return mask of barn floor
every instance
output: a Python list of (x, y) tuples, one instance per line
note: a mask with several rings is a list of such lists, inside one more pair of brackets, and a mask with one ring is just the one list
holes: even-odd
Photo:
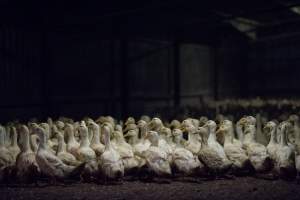
[(14, 187), (2, 186), (0, 189), (0, 199), (57, 199), (61, 200), (68, 199), (77, 199), (81, 200), (86, 199), (146, 199), (152, 200), (159, 199), (214, 199), (228, 199), (232, 200), (239, 199), (290, 199), (288, 200), (299, 199), (300, 195), (300, 185), (298, 185), (294, 182), (288, 182), (280, 180), (273, 181), (256, 179), (251, 177), (244, 177), (233, 180), (224, 180), (204, 181), (199, 183), (183, 182), (173, 182), (169, 184), (148, 183), (140, 182), (124, 182), (120, 185), (75, 184), (64, 186), (47, 186), (38, 188), (36, 187)]

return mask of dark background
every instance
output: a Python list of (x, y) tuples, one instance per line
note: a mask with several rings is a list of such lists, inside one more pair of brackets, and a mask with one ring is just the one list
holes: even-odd
[(123, 118), (129, 115), (138, 116), (145, 114), (165, 114), (189, 106), (197, 107), (205, 100), (229, 97), (249, 98), (259, 96), (263, 97), (298, 98), (300, 93), (299, 75), (300, 51), (300, 15), (295, 12), (299, 1), (226, 1), (222, 3), (212, 0), (207, 2), (182, 0), (158, 1), (82, 1), (25, 1), (21, 2), (5, 0), (0, 2), (0, 120), (5, 121), (17, 118), (24, 119), (35, 117), (58, 116), (62, 115), (77, 118), (87, 115), (96, 116), (109, 114), (115, 117)]

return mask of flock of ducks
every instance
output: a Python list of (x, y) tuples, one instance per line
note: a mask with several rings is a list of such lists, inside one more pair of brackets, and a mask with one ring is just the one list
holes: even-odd
[(75, 122), (71, 119), (62, 117), (55, 121), (50, 118), (45, 122), (31, 121), (25, 124), (18, 122), (11, 122), (4, 126), (0, 125), (0, 182), (5, 183), (17, 182), (22, 183), (34, 183), (41, 178), (45, 178), (52, 183), (73, 179), (90, 182), (102, 180), (106, 181), (122, 179), (129, 176), (141, 179), (185, 177), (205, 178), (231, 177), (241, 175), (255, 175), (259, 177), (268, 177), (288, 179), (300, 178), (300, 133), (299, 116), (291, 115), (287, 120), (280, 122), (273, 120), (261, 124), (259, 116), (244, 116), (235, 123), (224, 116), (215, 121), (210, 120), (206, 117), (197, 118), (188, 118), (182, 121), (175, 120), (163, 123), (161, 119), (142, 116), (138, 121), (130, 116), (125, 123), (117, 121), (110, 116), (100, 117), (96, 120), (85, 118), (81, 121)]

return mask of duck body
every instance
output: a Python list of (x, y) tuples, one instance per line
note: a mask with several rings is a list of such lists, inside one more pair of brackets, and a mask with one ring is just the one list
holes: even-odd
[(152, 138), (150, 139), (151, 145), (143, 154), (143, 158), (145, 158), (148, 169), (156, 175), (161, 176), (167, 176), (171, 175), (171, 169), (170, 164), (168, 160), (168, 155), (164, 150), (159, 147), (158, 148), (159, 142), (159, 137), (157, 132), (153, 131), (149, 131), (147, 137)]
[(42, 174), (46, 175), (48, 177), (61, 180), (71, 177), (71, 176), (79, 174), (82, 169), (84, 165), (83, 165), (79, 167), (78, 168), (73, 166), (64, 164), (61, 160), (48, 149), (47, 142), (46, 134), (44, 130), (40, 127), (39, 126), (36, 130), (39, 136), (40, 140), (40, 142), (38, 150), (36, 156), (36, 160)]
[(113, 147), (110, 141), (110, 137), (111, 133), (113, 130), (112, 126), (108, 123), (103, 123), (102, 128), (103, 137), (105, 144), (105, 149), (99, 160), (99, 167), (101, 171), (102, 176), (103, 176), (107, 179), (115, 179), (122, 178), (124, 175), (124, 166), (120, 155)]
[(82, 162), (86, 162), (91, 160), (95, 160), (96, 158), (96, 154), (92, 148), (90, 146), (88, 131), (87, 127), (82, 123), (79, 128), (79, 132), (81, 140), (81, 142), (76, 154), (77, 154), (77, 159)]
[(211, 131), (208, 130), (211, 128), (206, 128), (200, 127), (199, 129), (200, 133), (202, 136), (202, 140), (201, 149), (199, 154), (199, 158), (208, 169), (211, 172), (216, 175), (217, 174), (223, 173), (229, 170), (232, 164), (228, 159), (225, 154), (224, 150), (222, 150), (217, 146), (215, 146), (215, 142), (211, 140), (212, 141), (208, 142)]
[(246, 152), (242, 147), (240, 143), (236, 142), (234, 142), (234, 136), (233, 131), (232, 122), (225, 120), (221, 126), (219, 130), (219, 132), (225, 133), (224, 134), (224, 151), (229, 160), (232, 162), (232, 169), (235, 171), (239, 171), (245, 169), (249, 167), (250, 161), (246, 153)]
[(246, 130), (245, 129), (246, 135), (244, 136), (244, 140), (243, 147), (246, 151), (251, 163), (253, 166), (256, 172), (264, 172), (269, 170), (271, 166), (271, 160), (268, 153), (267, 152), (267, 148), (263, 145), (255, 141), (255, 126), (251, 124), (248, 124)]
[(296, 171), (295, 170), (295, 154), (294, 149), (290, 146), (288, 145), (287, 140), (287, 132), (286, 128), (287, 124), (285, 122), (282, 126), (280, 131), (281, 135), (281, 140), (276, 153), (277, 153), (277, 161), (275, 167), (275, 169), (279, 175), (283, 178), (287, 178), (294, 177)]
[(36, 161), (36, 157), (35, 153), (31, 150), (30, 144), (29, 131), (27, 127), (23, 125), (22, 125), (20, 129), (20, 146), (21, 151), (18, 155), (16, 159), (16, 176), (19, 182), (26, 183), (33, 182), (35, 178), (39, 176), (40, 172), (40, 170)]

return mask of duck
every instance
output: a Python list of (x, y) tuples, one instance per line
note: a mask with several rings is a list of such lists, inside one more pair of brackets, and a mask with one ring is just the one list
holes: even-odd
[(90, 147), (90, 143), (89, 139), (88, 130), (87, 126), (86, 126), (84, 121), (81, 121), (80, 125), (78, 128), (80, 136), (80, 140), (81, 139), (79, 148), (77, 149), (76, 156), (77, 154), (76, 158), (80, 161), (83, 162), (87, 162), (91, 160), (95, 160), (96, 158), (96, 154), (94, 150)]
[(291, 127), (291, 125), (289, 122), (285, 122), (281, 124), (280, 131), (281, 139), (276, 152), (277, 156), (277, 161), (275, 167), (275, 169), (281, 178), (290, 178), (294, 177), (296, 171), (295, 166), (295, 153), (292, 147), (288, 145), (287, 138), (287, 128)]
[(234, 142), (233, 125), (231, 121), (227, 120), (223, 120), (220, 127), (217, 132), (217, 134), (222, 134), (224, 138), (224, 151), (229, 160), (232, 162), (232, 168), (233, 172), (241, 172), (241, 171), (250, 167), (250, 161), (247, 155), (245, 150), (242, 147), (241, 143), (238, 142)]
[(168, 157), (168, 160), (171, 164), (172, 160), (172, 148), (171, 146), (173, 142), (172, 139), (172, 134), (170, 129), (166, 127), (162, 127), (160, 130), (159, 147), (161, 148), (167, 153)]
[(260, 113), (256, 114), (256, 140), (257, 142), (266, 146), (268, 145), (268, 141), (265, 134), (263, 134), (262, 127), (262, 118)]
[(299, 140), (300, 136), (299, 134), (296, 138), (295, 143), (296, 143), (295, 156), (295, 165), (297, 173), (296, 179), (298, 184), (300, 184), (300, 138)]
[(214, 120), (208, 120), (204, 126), (204, 127), (208, 129), (209, 134), (208, 141), (209, 146), (214, 147), (218, 152), (224, 159), (224, 160), (228, 160), (228, 159), (225, 153), (224, 149), (220, 143), (218, 142), (217, 141), (216, 134), (216, 130), (217, 126)]
[(21, 183), (30, 183), (35, 182), (36, 184), (36, 179), (40, 174), (40, 170), (36, 160), (36, 157), (35, 152), (32, 151), (30, 144), (30, 138), (29, 131), (28, 127), (24, 125), (20, 125), (18, 129), (19, 135), (19, 139), (20, 153), (17, 155), (16, 160), (16, 176), (17, 180)]
[(183, 131), (187, 131), (188, 133), (188, 139), (186, 143), (185, 144), (185, 148), (190, 151), (195, 155), (198, 155), (201, 148), (201, 143), (198, 139), (196, 135), (198, 134), (197, 130), (189, 120), (184, 120), (182, 123), (182, 127), (181, 127)]
[(50, 129), (50, 125), (47, 123), (41, 123), (40, 125), (46, 132), (46, 136), (47, 138), (46, 143), (47, 141), (49, 148), (50, 146), (49, 150), (52, 151), (53, 154), (55, 154), (55, 150), (53, 149), (57, 149), (57, 144), (54, 143), (51, 139), (51, 129), (53, 126), (53, 124), (51, 128)]
[(174, 137), (174, 143), (175, 145), (172, 156), (172, 162), (178, 172), (182, 173), (185, 175), (191, 175), (196, 174), (196, 173), (201, 171), (204, 167), (204, 165), (199, 161), (198, 156), (193, 155), (190, 151), (185, 148), (184, 149), (183, 140), (183, 134), (181, 130), (177, 128), (175, 128), (172, 133)]
[(79, 149), (80, 145), (75, 138), (74, 133), (74, 128), (72, 124), (66, 123), (64, 130), (64, 135), (68, 136), (67, 137), (67, 152), (68, 152), (75, 156), (76, 158), (77, 154), (77, 150)]
[(13, 156), (15, 162), (17, 155), (20, 153), (20, 149), (17, 142), (18, 138), (18, 136), (17, 132), (16, 127), (12, 126), (11, 129), (11, 144), (8, 148), (8, 149), (11, 153)]
[(256, 172), (260, 173), (268, 171), (271, 167), (271, 160), (267, 152), (267, 148), (263, 145), (257, 142), (256, 143), (255, 136), (256, 130), (255, 123), (253, 123), (255, 119), (254, 117), (250, 116), (250, 120), (249, 118), (242, 124), (247, 123), (243, 126), (245, 126), (244, 134), (245, 134), (243, 141), (243, 147), (246, 151), (251, 163), (254, 168)]
[(51, 151), (49, 149), (47, 141), (47, 131), (41, 127), (40, 126), (35, 128), (35, 131), (38, 136), (40, 141), (37, 153), (36, 154), (36, 160), (40, 170), (42, 174), (50, 178), (51, 182), (55, 184), (57, 180), (64, 180), (68, 178), (73, 178), (78, 176), (79, 177), (81, 173), (85, 166), (85, 163), (82, 164), (78, 166), (67, 165), (64, 163)]
[(148, 131), (146, 138), (151, 142), (151, 146), (145, 151), (143, 153), (143, 157), (145, 158), (146, 162), (148, 168), (150, 173), (154, 175), (163, 177), (166, 176), (170, 176), (172, 173), (170, 164), (168, 160), (168, 155), (163, 149), (159, 148), (159, 136), (157, 132), (155, 131)]
[(199, 159), (204, 165), (210, 174), (214, 176), (219, 176), (226, 172), (231, 168), (232, 162), (229, 161), (225, 154), (224, 150), (220, 152), (220, 148), (216, 148), (213, 144), (215, 143), (209, 142), (209, 136), (211, 132), (208, 127), (207, 122), (203, 127), (199, 127), (198, 132), (202, 138), (201, 143), (201, 148), (199, 154)]
[(113, 132), (114, 140), (111, 142), (115, 150), (119, 153), (121, 158), (123, 162), (125, 173), (129, 173), (133, 171), (136, 171), (139, 166), (139, 162), (134, 155), (133, 148), (132, 146), (125, 141), (122, 130), (122, 127), (118, 125), (116, 125), (116, 130)]
[(98, 124), (91, 120), (88, 123), (88, 127), (89, 127), (92, 133), (92, 137), (90, 146), (95, 152), (97, 156), (100, 156), (104, 151), (105, 147), (100, 141), (100, 128)]
[(1, 124), (0, 126), (0, 182), (5, 181), (6, 179), (7, 173), (6, 169), (7, 169), (12, 166), (13, 166), (14, 162), (14, 157), (12, 153), (8, 150), (5, 144), (5, 129)]
[(82, 162), (78, 161), (74, 155), (66, 151), (66, 144), (64, 140), (64, 136), (62, 132), (58, 130), (54, 133), (58, 141), (58, 146), (56, 154), (59, 159), (64, 163), (67, 165), (75, 166), (79, 166), (81, 163)]
[(121, 179), (124, 175), (124, 165), (120, 155), (114, 148), (111, 143), (110, 138), (111, 135), (113, 131), (113, 127), (110, 123), (106, 122), (104, 122), (101, 127), (101, 131), (103, 135), (104, 141), (105, 149), (101, 156), (100, 155), (99, 163), (99, 167), (101, 171), (102, 176), (106, 179)]
[(236, 124), (235, 129), (236, 127), (235, 131), (236, 129), (237, 138), (242, 144), (244, 140), (243, 125), (243, 118), (239, 120)]
[(269, 144), (268, 142), (266, 149), (267, 147), (267, 152), (269, 155), (271, 159), (274, 166), (277, 165), (277, 152), (279, 145), (277, 139), (277, 124), (275, 122), (271, 121), (270, 121), (268, 122), (267, 122), (263, 129), (266, 134), (270, 136)]

